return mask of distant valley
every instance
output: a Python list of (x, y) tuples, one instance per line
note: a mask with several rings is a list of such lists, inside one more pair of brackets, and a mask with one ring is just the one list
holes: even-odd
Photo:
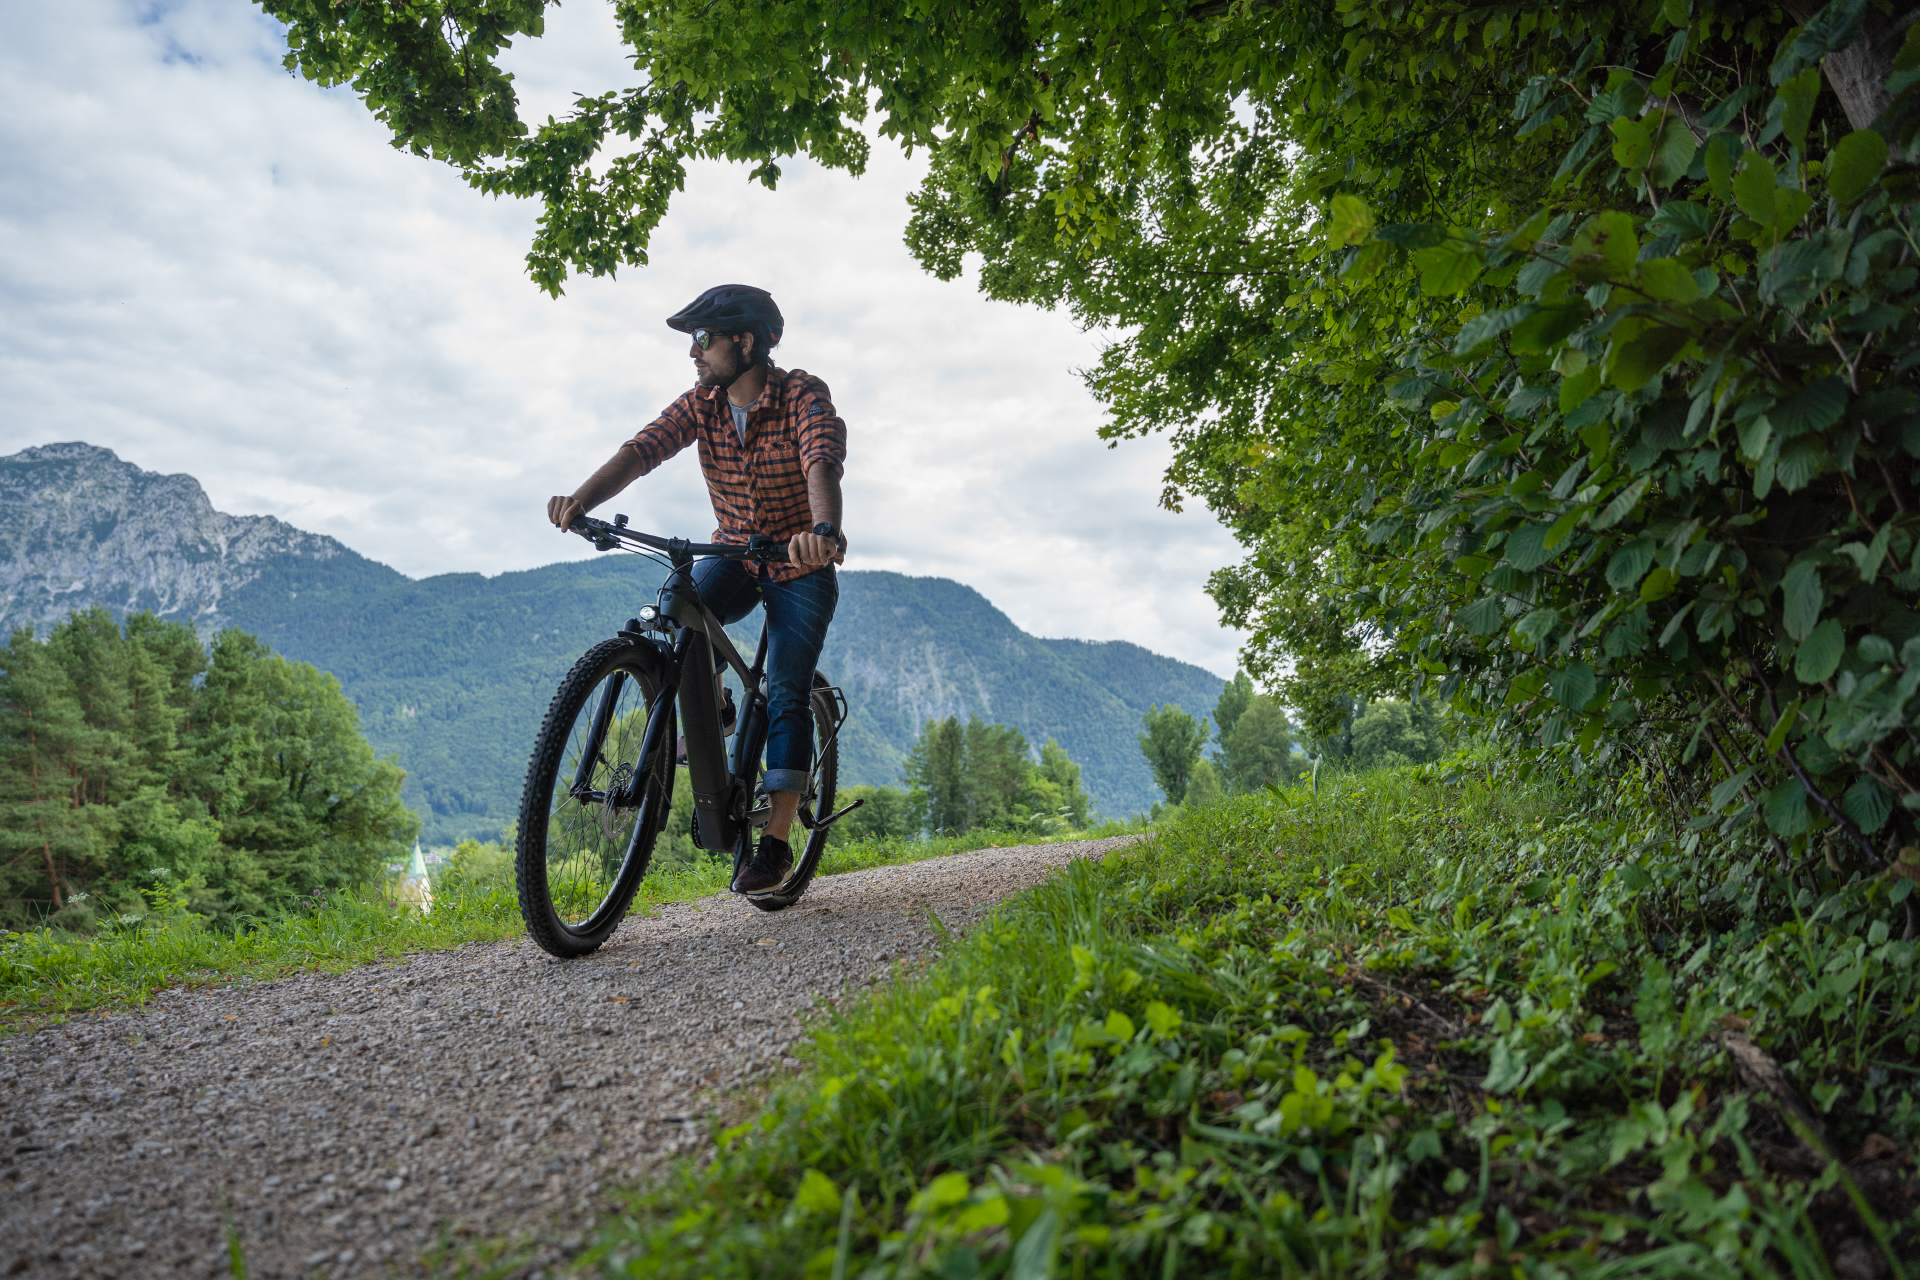
[[(653, 596), (660, 573), (649, 561), (618, 554), (502, 575), (450, 574), (415, 580), (327, 538), (269, 518), (215, 512), (197, 480), (145, 472), (105, 449), (71, 442), (34, 448), (0, 459), (0, 624), (45, 632), (71, 610), (99, 603), (118, 614), (146, 608), (210, 633), (228, 625), (255, 632), (280, 652), (334, 673), (358, 705), (369, 740), (408, 769), (407, 799), (422, 815), (432, 843), (495, 834), (513, 815), (531, 738), (551, 692), (571, 661)], [(1042, 639), (1026, 634), (975, 590), (947, 579), (850, 570), (821, 668), (845, 690), (854, 712), (843, 733), (843, 781), (896, 784), (904, 757), (927, 718), (973, 715), (1017, 725), (1035, 745), (1056, 737), (1082, 765), (1098, 809), (1112, 816), (1143, 810), (1160, 797), (1135, 743), (1142, 712), (1152, 703), (1176, 703), (1197, 714), (1210, 710), (1224, 682), (1212, 673), (1125, 642)]]

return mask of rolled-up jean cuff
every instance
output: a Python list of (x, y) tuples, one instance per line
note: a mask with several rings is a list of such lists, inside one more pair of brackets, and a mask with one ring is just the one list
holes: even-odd
[(809, 775), (807, 771), (790, 769), (770, 769), (764, 773), (764, 789), (769, 793), (779, 791), (804, 793), (807, 787)]

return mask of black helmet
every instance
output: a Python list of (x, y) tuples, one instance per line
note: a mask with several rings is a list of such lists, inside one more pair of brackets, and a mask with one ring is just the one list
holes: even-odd
[(767, 291), (747, 285), (730, 284), (711, 287), (666, 322), (673, 330), (690, 333), (699, 327), (726, 334), (752, 332), (760, 339), (762, 350), (770, 349), (780, 341), (784, 327), (784, 320), (776, 303)]

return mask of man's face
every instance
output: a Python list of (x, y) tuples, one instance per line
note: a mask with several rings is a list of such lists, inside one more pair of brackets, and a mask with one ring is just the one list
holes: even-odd
[(719, 387), (727, 385), (742, 372), (748, 358), (745, 348), (750, 340), (750, 335), (714, 335), (710, 346), (703, 351), (697, 342), (690, 342), (690, 355), (694, 361), (699, 385), (705, 387)]

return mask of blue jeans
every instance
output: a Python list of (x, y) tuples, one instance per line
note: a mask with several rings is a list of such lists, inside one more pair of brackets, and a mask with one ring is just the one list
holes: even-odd
[(788, 582), (763, 579), (763, 570), (739, 560), (710, 559), (697, 563), (692, 574), (702, 602), (727, 625), (746, 617), (759, 602), (765, 604), (768, 647), (769, 722), (765, 748), (765, 791), (805, 792), (812, 761), (813, 722), (810, 704), (813, 677), (837, 603), (839, 583), (831, 564)]

